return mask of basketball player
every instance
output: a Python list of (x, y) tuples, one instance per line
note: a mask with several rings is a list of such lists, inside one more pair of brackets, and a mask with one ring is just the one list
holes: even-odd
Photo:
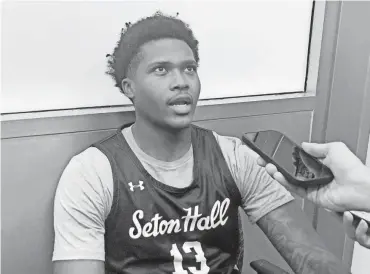
[(157, 14), (141, 20), (123, 30), (120, 39), (109, 60), (109, 71), (122, 93), (132, 100), (135, 108), (136, 119), (134, 124), (125, 124), (109, 137), (96, 143), (71, 159), (64, 171), (59, 183), (55, 197), (54, 220), (55, 238), (53, 258), (55, 274), (152, 273), (172, 273), (176, 274), (197, 273), (238, 273), (239, 228), (237, 208), (242, 207), (252, 223), (257, 223), (283, 257), (296, 273), (345, 273), (343, 265), (326, 248), (288, 191), (269, 176), (265, 169), (257, 164), (257, 156), (237, 138), (224, 136), (191, 124), (201, 87), (197, 71), (199, 62), (198, 43), (189, 27), (178, 18)]

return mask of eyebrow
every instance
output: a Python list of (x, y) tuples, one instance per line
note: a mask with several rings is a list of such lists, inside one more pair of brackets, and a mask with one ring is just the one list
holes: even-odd
[[(169, 61), (155, 61), (151, 63), (149, 63), (148, 68), (150, 68), (161, 65), (162, 66), (169, 66), (174, 65), (174, 63)], [(198, 66), (197, 62), (195, 60), (189, 59), (190, 60), (185, 60), (179, 63), (182, 65), (190, 64), (193, 65)]]

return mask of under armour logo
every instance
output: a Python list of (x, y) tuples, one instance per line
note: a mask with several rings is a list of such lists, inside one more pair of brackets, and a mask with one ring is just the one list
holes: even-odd
[(138, 187), (141, 189), (139, 190), (144, 190), (143, 181), (139, 181), (139, 184), (137, 185), (133, 185), (133, 183), (131, 182), (127, 184), (130, 186), (130, 190), (133, 192), (135, 190), (133, 189)]

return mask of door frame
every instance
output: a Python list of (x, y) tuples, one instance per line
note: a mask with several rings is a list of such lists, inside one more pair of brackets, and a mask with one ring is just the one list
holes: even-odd
[[(370, 129), (370, 33), (367, 28), (370, 24), (370, 2), (360, 1), (343, 1), (339, 2), (327, 2), (326, 17), (333, 19), (332, 24), (336, 24), (332, 30), (336, 29), (336, 39), (323, 39), (323, 47), (332, 48), (331, 52), (332, 56), (321, 55), (323, 63), (320, 62), (320, 76), (328, 74), (324, 81), (318, 80), (318, 94), (314, 113), (311, 139), (315, 142), (325, 142), (342, 141), (365, 163)], [(342, 227), (341, 221), (325, 210), (321, 208), (314, 207), (314, 225), (326, 244), (332, 252), (340, 258), (350, 270), (354, 245), (353, 241), (346, 236)], [(332, 65), (324, 61), (325, 58), (333, 58)], [(324, 31), (324, 37), (329, 35)], [(338, 22), (335, 23), (334, 16)]]

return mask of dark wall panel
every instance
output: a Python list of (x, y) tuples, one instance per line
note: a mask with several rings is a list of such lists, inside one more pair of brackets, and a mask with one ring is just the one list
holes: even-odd
[[(86, 131), (6, 139), (2, 139), (2, 197), (1, 201), (2, 215), (2, 274), (22, 273), (35, 274), (51, 274), (51, 261), (53, 242), (53, 229), (52, 225), (53, 199), (58, 180), (64, 168), (72, 156), (80, 152), (94, 142), (110, 134), (114, 130), (101, 130), (97, 131)], [(298, 142), (309, 139), (310, 129), (311, 111), (302, 112), (213, 120), (201, 121), (196, 124), (215, 130), (221, 134), (236, 136), (241, 136), (242, 132), (272, 128), (285, 132)], [(285, 263), (274, 249), (260, 230), (255, 226), (251, 226), (244, 217), (244, 227), (246, 242), (245, 248), (246, 252), (245, 264), (249, 264), (251, 260), (259, 258), (267, 259), (286, 268)], [(246, 267), (246, 273), (255, 273)], [(71, 124), (75, 118), (70, 116)]]

